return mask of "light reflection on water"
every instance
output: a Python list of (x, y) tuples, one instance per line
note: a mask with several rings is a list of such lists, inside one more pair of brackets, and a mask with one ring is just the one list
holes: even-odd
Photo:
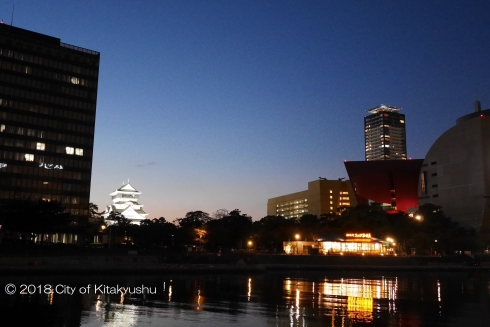
[(490, 307), (490, 274), (452, 273), (401, 273), (379, 274), (358, 272), (326, 273), (291, 272), (259, 275), (209, 275), (153, 276), (126, 276), (100, 277), (88, 276), (0, 277), (4, 286), (8, 283), (20, 284), (24, 283), (56, 285), (62, 283), (76, 287), (104, 283), (111, 286), (122, 285), (129, 288), (143, 284), (156, 289), (156, 294), (88, 294), (82, 295), (50, 294), (12, 295), (0, 294), (0, 312), (6, 321), (18, 321), (17, 326), (34, 326), (43, 320), (43, 326), (124, 327), (143, 326), (248, 326), (305, 327), (328, 326), (336, 327), (363, 326), (488, 326)]
[(349, 279), (328, 279), (326, 278), (315, 285), (315, 281), (301, 280), (294, 281), (289, 278), (284, 280), (285, 299), (294, 304), (297, 310), (296, 319), (299, 315), (299, 309), (305, 306), (303, 302), (311, 302), (311, 307), (325, 309), (331, 311), (332, 321), (335, 321), (335, 317), (348, 317), (350, 321), (354, 323), (359, 322), (368, 323), (373, 321), (373, 312), (380, 312), (383, 305), (387, 304), (387, 310), (391, 313), (396, 313), (397, 277), (389, 278), (382, 277), (379, 279), (357, 279), (353, 278)]

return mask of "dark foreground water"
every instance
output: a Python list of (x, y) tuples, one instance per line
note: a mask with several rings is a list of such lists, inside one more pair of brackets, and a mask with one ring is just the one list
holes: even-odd
[(357, 272), (289, 272), (258, 275), (181, 275), (137, 276), (110, 275), (102, 276), (0, 276), (0, 326), (6, 326), (160, 326), (291, 326), (490, 326), (490, 273), (462, 273), (446, 272), (428, 273), (412, 272)]

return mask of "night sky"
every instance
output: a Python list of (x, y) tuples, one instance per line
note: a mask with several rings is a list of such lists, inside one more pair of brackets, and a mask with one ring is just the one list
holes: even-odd
[(307, 189), (307, 182), (323, 177), (335, 179), (347, 176), (343, 160), (364, 160), (364, 136), (363, 119), (367, 110), (382, 104), (399, 107), (406, 116), (408, 157), (423, 158), (434, 141), (461, 116), (473, 112), (474, 100), (480, 100), (484, 109), (490, 108), (490, 1), (249, 1), (149, 1), (93, 1), (12, 0), (0, 2), (0, 18), (10, 25), (15, 4), (13, 26), (60, 38), (63, 42), (98, 51), (101, 55), (92, 179), (91, 200), (102, 209), (110, 203), (110, 194), (126, 180), (143, 193), (140, 199), (149, 218), (162, 216), (171, 221), (195, 209), (212, 213), (220, 208), (238, 209), (258, 220), (266, 215), (267, 199)]

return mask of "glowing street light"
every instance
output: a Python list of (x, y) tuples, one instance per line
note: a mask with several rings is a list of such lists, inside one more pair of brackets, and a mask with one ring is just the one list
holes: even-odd
[(296, 254), (299, 254), (298, 247), (298, 241), (300, 237), (300, 235), (298, 234), (295, 235), (296, 241)]
[[(111, 236), (112, 228), (109, 228), (109, 234), (108, 247), (110, 250), (111, 246)], [(102, 225), (101, 227), (102, 231), (103, 231), (108, 228), (106, 225)]]

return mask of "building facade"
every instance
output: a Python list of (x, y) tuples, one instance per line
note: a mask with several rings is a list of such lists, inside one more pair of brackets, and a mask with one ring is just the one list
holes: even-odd
[(0, 23), (0, 200), (17, 197), (60, 202), (73, 216), (88, 217), (97, 93), (100, 55), (98, 52), (63, 43), (57, 38)]
[[(131, 223), (139, 225), (142, 220), (146, 219), (147, 214), (142, 209), (143, 205), (139, 204), (139, 197), (142, 192), (138, 191), (130, 185), (129, 181), (123, 184), (120, 188), (110, 194), (112, 200), (112, 204), (108, 206), (102, 216), (106, 219), (109, 217), (111, 213), (121, 214), (126, 218), (130, 220)], [(108, 221), (106, 222), (110, 224), (114, 222)]]
[(405, 115), (399, 113), (399, 108), (382, 105), (366, 111), (371, 114), (364, 118), (365, 134), (365, 161), (390, 160), (407, 160)]
[(419, 173), (423, 162), (422, 158), (412, 160), (397, 160), (375, 161), (348, 161), (344, 162), (349, 178), (353, 186), (359, 204), (368, 204), (369, 200), (384, 204), (391, 210), (408, 212), (408, 208), (417, 207), (418, 203), (418, 183)]
[(430, 203), (440, 206), (447, 217), (467, 228), (473, 228), (483, 234), (490, 235), (490, 109), (482, 110), (477, 102), (475, 111), (458, 119), (455, 125), (440, 136), (434, 143), (425, 157), (420, 173), (418, 195), (419, 205)]
[(355, 194), (350, 182), (341, 179), (335, 180), (319, 179), (321, 180), (312, 181), (308, 183), (308, 190), (303, 191), (268, 199), (267, 210), (267, 215), (272, 216), (283, 216), (287, 218), (299, 218), (306, 214), (311, 214), (319, 216), (323, 214), (338, 214), (347, 207), (353, 207), (357, 205)]

